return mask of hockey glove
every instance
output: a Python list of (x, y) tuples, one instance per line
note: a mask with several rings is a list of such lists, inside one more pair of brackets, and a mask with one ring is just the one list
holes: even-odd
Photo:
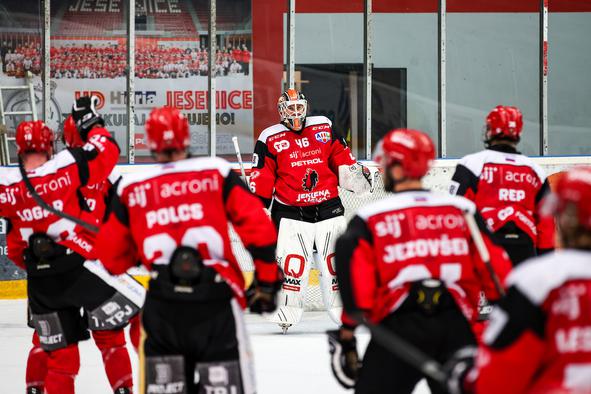
[(363, 164), (359, 162), (357, 163), (361, 168), (361, 172), (364, 177), (368, 183), (369, 185), (369, 191), (373, 193), (374, 187), (374, 177), (368, 167), (363, 165)]
[(76, 100), (72, 108), (72, 116), (82, 139), (85, 143), (88, 137), (88, 134), (92, 128), (96, 125), (104, 126), (104, 122), (101, 116), (96, 112), (96, 107), (99, 103), (99, 97), (92, 95), (94, 96), (82, 96)]
[(361, 364), (356, 347), (356, 337), (350, 332), (350, 338), (345, 338), (340, 332), (351, 330), (347, 328), (342, 328), (339, 330), (333, 330), (327, 331), (329, 345), (329, 349), (331, 357), (331, 369), (336, 379), (344, 388), (349, 389), (354, 388), (358, 377)]
[(460, 349), (447, 361), (443, 368), (446, 375), (446, 387), (450, 394), (467, 394), (472, 392), (471, 388), (472, 384), (465, 379), (474, 366), (477, 348), (468, 346)]
[(265, 313), (270, 313), (276, 310), (277, 306), (277, 294), (283, 282), (283, 278), (273, 283), (260, 282), (255, 278), (249, 287), (246, 292), (246, 296), (249, 308), (252, 313), (262, 314)]

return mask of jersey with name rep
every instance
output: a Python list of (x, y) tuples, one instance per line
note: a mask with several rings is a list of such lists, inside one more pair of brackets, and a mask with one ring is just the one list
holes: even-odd
[(250, 187), (252, 191), (268, 204), (273, 197), (283, 204), (293, 206), (312, 206), (334, 198), (338, 198), (338, 168), (343, 165), (354, 165), (356, 161), (345, 142), (344, 138), (334, 131), (330, 120), (323, 116), (311, 116), (306, 118), (303, 129), (298, 132), (290, 130), (284, 124), (277, 124), (264, 130), (256, 143), (250, 180)]
[(511, 221), (530, 237), (538, 249), (554, 249), (554, 223), (551, 217), (542, 217), (538, 212), (540, 201), (551, 191), (543, 169), (526, 156), (515, 152), (500, 151), (492, 147), (477, 153), (468, 155), (461, 159), (452, 178), (450, 193), (461, 195), (473, 201), (484, 218), (493, 231), (497, 231)]

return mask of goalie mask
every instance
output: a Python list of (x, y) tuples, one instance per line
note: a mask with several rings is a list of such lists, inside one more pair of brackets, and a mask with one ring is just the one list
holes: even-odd
[(304, 95), (300, 92), (294, 89), (289, 89), (280, 96), (278, 103), (278, 109), (281, 120), (286, 126), (295, 131), (300, 131), (303, 127), (307, 112), (307, 101)]

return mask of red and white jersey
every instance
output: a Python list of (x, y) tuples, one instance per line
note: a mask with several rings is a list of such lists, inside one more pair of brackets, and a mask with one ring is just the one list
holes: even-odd
[[(81, 148), (63, 150), (41, 166), (27, 173), (32, 185), (43, 200), (55, 208), (76, 217), (83, 217), (83, 210), (77, 193), (78, 189), (87, 185), (101, 183), (107, 178), (117, 162), (119, 155), (119, 147), (105, 128), (94, 128), (89, 134), (88, 142)], [(0, 173), (0, 215), (8, 221), (7, 243), (8, 247), (8, 257), (19, 266), (24, 268), (23, 253), (28, 246), (29, 237), (34, 233), (45, 233), (58, 243), (86, 257), (92, 254), (93, 240), (87, 231), (70, 221), (47, 212), (38, 205), (27, 190), (18, 168), (1, 168)]]
[(587, 251), (563, 250), (524, 262), (507, 277), (508, 294), (491, 313), (490, 323), (483, 336), (484, 344), (479, 350), (476, 367), (468, 376), (478, 394), (494, 393), (513, 394), (521, 393), (540, 394), (591, 393), (591, 253)]
[(266, 129), (260, 135), (255, 147), (250, 183), (251, 190), (269, 205), (273, 197), (283, 204), (293, 206), (311, 206), (338, 197), (338, 168), (343, 165), (354, 165), (356, 161), (342, 137), (333, 131), (331, 121), (323, 116), (311, 116), (306, 118), (304, 128), (298, 132), (293, 131), (282, 124), (277, 124)]
[(551, 191), (543, 169), (526, 156), (518, 153), (513, 149), (501, 144), (477, 153), (468, 155), (461, 159), (452, 178), (450, 193), (461, 195), (473, 201), (491, 229), (495, 232), (508, 223), (513, 222), (532, 239), (538, 249), (554, 249), (554, 222), (550, 217), (543, 218), (538, 215), (538, 206), (544, 196)]
[[(88, 185), (79, 189), (79, 199), (83, 199), (81, 203), (82, 208), (81, 219), (100, 227), (104, 221), (109, 197), (114, 192), (112, 189), (116, 183), (121, 177), (118, 170), (115, 167), (108, 178), (96, 184)], [(87, 230), (83, 229), (81, 231), (86, 233), (85, 235), (94, 242), (96, 239), (97, 234)], [(89, 259), (96, 259), (95, 252), (91, 255), (84, 256)]]
[(502, 282), (510, 270), (511, 264), (504, 250), (492, 242), (481, 219), (476, 213), (474, 204), (465, 198), (454, 196), (441, 196), (425, 190), (400, 192), (361, 208), (350, 222), (346, 231), (337, 242), (336, 250), (337, 272), (345, 310), (363, 310), (369, 319), (377, 323), (398, 308), (407, 297), (412, 282), (428, 278), (436, 278), (443, 281), (468, 320), (475, 322), (480, 292), (484, 291), (488, 299), (493, 301), (499, 298), (492, 279), (476, 249), (464, 217), (464, 211), (476, 215), (485, 241), (489, 249), (493, 267)]
[(167, 266), (176, 249), (181, 246), (191, 247), (197, 249), (208, 265), (214, 268), (227, 282), (240, 302), (244, 306), (244, 277), (231, 248), (228, 224), (230, 222), (253, 257), (257, 280), (273, 284), (278, 278), (278, 268), (275, 262), (276, 230), (258, 198), (248, 191), (247, 187), (231, 169), (231, 165), (221, 158), (192, 158), (185, 160), (158, 165), (156, 168), (125, 176), (118, 183), (116, 196), (112, 200), (109, 218), (101, 228), (97, 242), (98, 255), (107, 270), (115, 274), (122, 274), (139, 260), (149, 271), (155, 265)]

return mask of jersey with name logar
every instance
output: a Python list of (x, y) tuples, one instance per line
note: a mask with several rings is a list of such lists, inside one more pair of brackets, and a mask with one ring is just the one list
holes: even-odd
[[(475, 214), (475, 205), (465, 198), (454, 196), (440, 196), (427, 191), (407, 191), (397, 193), (360, 209), (349, 225), (347, 234), (357, 234), (356, 238), (342, 246), (351, 249), (348, 253), (351, 262), (350, 275), (355, 278), (352, 289), (341, 288), (342, 292), (351, 291), (358, 307), (370, 312), (371, 319), (378, 322), (398, 307), (407, 297), (412, 282), (428, 278), (436, 278), (442, 280), (468, 319), (474, 321), (481, 291), (485, 292), (488, 299), (495, 300), (499, 297), (491, 277), (476, 250), (463, 213)], [(501, 248), (493, 244), (487, 234), (482, 234), (491, 254), (491, 262), (502, 281), (511, 268), (508, 258)]]
[[(84, 208), (81, 204), (77, 190), (89, 184), (102, 184), (116, 164), (119, 154), (119, 148), (107, 130), (102, 128), (95, 128), (90, 132), (88, 143), (82, 148), (67, 149), (57, 154), (50, 160), (36, 169), (27, 172), (28, 177), (37, 194), (49, 205), (56, 209), (77, 217), (84, 217)], [(9, 258), (19, 266), (24, 267), (23, 254), (28, 245), (29, 237), (35, 233), (44, 233), (56, 242), (88, 258), (93, 255), (93, 236), (86, 230), (67, 219), (58, 217), (39, 206), (28, 191), (18, 168), (0, 168), (0, 215), (8, 221), (7, 244)], [(93, 219), (90, 224), (96, 224)]]
[(250, 187), (253, 192), (264, 200), (270, 200), (273, 196), (282, 204), (294, 206), (312, 206), (338, 197), (338, 168), (343, 165), (354, 165), (356, 161), (342, 136), (332, 130), (332, 125), (329, 119), (323, 116), (311, 116), (306, 119), (303, 129), (298, 132), (290, 130), (283, 124), (274, 125), (264, 130), (256, 143), (250, 180)]

